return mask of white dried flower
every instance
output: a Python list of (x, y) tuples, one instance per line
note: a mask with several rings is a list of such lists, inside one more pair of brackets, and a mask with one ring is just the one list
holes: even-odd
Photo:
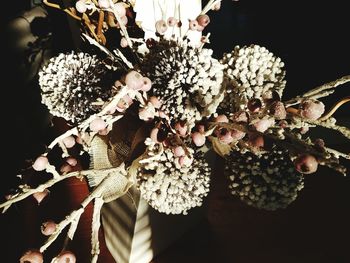
[(303, 179), (303, 175), (297, 172), (287, 152), (275, 149), (272, 149), (270, 152), (262, 154), (259, 156), (249, 152), (242, 154), (236, 151), (232, 152), (230, 156), (226, 160), (225, 169), (225, 173), (229, 178), (231, 182), (229, 186), (233, 195), (237, 196), (243, 201), (249, 205), (262, 209), (269, 210), (275, 210), (281, 208), (285, 208), (297, 198), (297, 194), (304, 187)]
[(185, 163), (181, 166), (178, 161), (179, 157), (175, 157), (171, 149), (166, 149), (157, 155), (160, 145), (155, 143), (149, 139), (145, 141), (148, 146), (148, 154), (150, 158), (146, 160), (146, 163), (139, 168), (137, 177), (138, 181), (138, 185), (141, 192), (141, 196), (154, 208), (160, 212), (168, 214), (187, 214), (189, 209), (202, 205), (203, 199), (209, 192), (210, 170), (207, 163), (204, 159), (202, 153), (194, 153), (193, 149), (188, 149), (191, 154), (192, 162)]
[(281, 59), (275, 56), (265, 48), (256, 45), (242, 47), (236, 46), (231, 53), (225, 54), (221, 62), (225, 67), (224, 73), (225, 77), (224, 85), (226, 88), (227, 95), (222, 103), (220, 107), (231, 112), (234, 110), (241, 110), (247, 108), (247, 104), (250, 99), (260, 99), (263, 103), (265, 99), (269, 99), (273, 97), (276, 92), (281, 99), (286, 82), (284, 79), (285, 75), (284, 64)]
[(76, 53), (73, 52), (69, 54), (61, 54), (58, 56), (50, 59), (49, 64), (42, 68), (39, 74), (39, 82), (41, 89), (42, 103), (46, 105), (51, 113), (55, 116), (62, 117), (70, 121), (75, 122), (83, 120), (90, 116), (90, 115), (99, 111), (99, 107), (91, 102), (106, 102), (111, 95), (111, 86), (108, 80), (107, 69), (102, 61), (94, 56), (82, 52)]
[(212, 50), (206, 49), (199, 49), (189, 45), (186, 41), (182, 42), (177, 42), (170, 40), (162, 40), (154, 44), (144, 58), (141, 67), (142, 72), (151, 79), (153, 84), (151, 92), (154, 96), (158, 97), (163, 103), (161, 110), (168, 114), (172, 120), (185, 120), (188, 122), (193, 122), (200, 119), (204, 116), (209, 116), (215, 112), (217, 107), (222, 100), (224, 95), (222, 91), (223, 71), (223, 67), (218, 60), (212, 58)]

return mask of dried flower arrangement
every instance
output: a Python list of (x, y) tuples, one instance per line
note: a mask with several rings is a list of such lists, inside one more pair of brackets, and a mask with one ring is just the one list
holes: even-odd
[[(143, 198), (155, 209), (165, 214), (186, 214), (189, 209), (202, 205), (203, 199), (209, 192), (211, 168), (206, 158), (206, 152), (213, 152), (225, 159), (225, 174), (230, 180), (230, 188), (233, 194), (249, 205), (262, 209), (273, 210), (286, 207), (297, 198), (298, 193), (303, 187), (303, 175), (317, 172), (318, 165), (327, 166), (345, 175), (345, 169), (339, 162), (340, 158), (350, 159), (350, 155), (327, 147), (322, 139), (311, 140), (307, 135), (309, 128), (320, 126), (337, 131), (350, 140), (350, 129), (337, 125), (333, 113), (343, 104), (350, 101), (349, 97), (344, 98), (326, 112), (324, 104), (319, 100), (335, 92), (336, 87), (350, 81), (349, 75), (311, 90), (299, 96), (285, 101), (281, 99), (286, 85), (284, 63), (265, 48), (255, 45), (241, 47), (237, 46), (219, 61), (212, 56), (212, 50), (204, 48), (211, 35), (190, 37), (190, 33), (202, 32), (210, 21), (208, 11), (220, 9), (221, 0), (210, 0), (204, 8), (190, 20), (184, 21), (180, 14), (179, 1), (158, 3), (161, 15), (149, 29), (139, 11), (141, 1), (77, 0), (74, 6), (62, 9), (59, 5), (44, 1), (49, 6), (60, 9), (81, 22), (83, 38), (91, 45), (98, 48), (100, 52), (74, 52), (53, 57), (39, 73), (39, 82), (42, 93), (42, 103), (46, 105), (52, 115), (65, 119), (71, 128), (50, 143), (46, 151), (33, 162), (32, 169), (52, 174), (52, 178), (35, 188), (26, 184), (20, 185), (17, 193), (8, 196), (8, 200), (0, 205), (4, 211), (13, 204), (33, 195), (39, 202), (47, 195), (48, 188), (69, 177), (86, 178), (92, 189), (78, 210), (73, 211), (59, 223), (48, 221), (43, 224), (42, 231), (49, 238), (38, 251), (32, 250), (23, 255), (20, 262), (43, 262), (42, 253), (52, 244), (65, 228), (69, 227), (67, 235), (72, 240), (83, 210), (90, 202), (94, 201), (94, 211), (92, 225), (92, 262), (97, 262), (99, 251), (98, 233), (100, 226), (100, 211), (103, 204), (124, 195), (132, 185), (137, 185)], [(122, 36), (120, 46), (133, 54), (129, 57), (118, 49), (108, 50), (106, 32), (111, 28), (118, 28)], [(72, 156), (70, 149), (77, 146), (91, 155), (90, 170), (78, 170), (79, 156)], [(64, 164), (60, 168), (50, 162), (50, 150), (61, 147)], [(126, 25), (134, 22), (145, 31), (146, 38), (131, 38)], [(129, 138), (123, 138), (121, 120), (135, 122), (137, 126)], [(74, 253), (65, 250), (51, 262), (75, 262)], [(173, 8), (174, 16), (167, 17), (164, 10)], [(136, 12), (136, 20), (128, 22)]]

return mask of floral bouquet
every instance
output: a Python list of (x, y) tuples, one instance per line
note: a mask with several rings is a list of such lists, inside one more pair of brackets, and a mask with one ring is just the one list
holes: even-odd
[[(229, 177), (231, 193), (247, 204), (260, 209), (271, 210), (285, 208), (296, 199), (304, 184), (304, 175), (316, 173), (319, 165), (327, 166), (345, 175), (345, 169), (339, 162), (340, 158), (350, 159), (350, 155), (328, 147), (322, 138), (312, 139), (308, 136), (308, 129), (320, 126), (334, 130), (350, 140), (350, 128), (337, 125), (333, 113), (350, 98), (346, 97), (331, 107), (326, 107), (320, 100), (336, 91), (337, 87), (350, 81), (349, 75), (316, 88), (289, 100), (283, 100), (283, 92), (286, 85), (284, 63), (266, 48), (256, 45), (237, 47), (219, 59), (214, 58), (212, 51), (204, 46), (209, 42), (210, 33), (204, 33), (210, 21), (209, 11), (220, 9), (221, 0), (209, 0), (202, 10), (190, 7), (199, 1), (151, 1), (151, 5), (145, 1), (91, 0), (79, 0), (64, 8), (56, 4), (44, 1), (49, 7), (61, 9), (81, 24), (81, 37), (85, 40), (86, 46), (83, 51), (74, 51), (54, 57), (40, 70), (39, 77), (42, 100), (53, 116), (63, 118), (67, 124), (67, 131), (56, 138), (47, 146), (47, 150), (35, 159), (32, 164), (33, 171), (50, 173), (52, 178), (36, 187), (24, 183), (19, 186), (17, 192), (7, 196), (8, 200), (0, 205), (5, 210), (15, 203), (33, 195), (39, 202), (46, 196), (50, 187), (59, 182), (70, 177), (85, 178), (92, 190), (78, 209), (73, 211), (59, 223), (48, 221), (43, 224), (41, 232), (49, 237), (39, 250), (31, 250), (23, 255), (20, 262), (43, 262), (43, 252), (52, 244), (66, 227), (69, 240), (73, 238), (80, 217), (89, 202), (94, 202), (91, 261), (97, 262), (99, 251), (98, 233), (100, 226), (100, 212), (103, 205), (128, 193), (131, 186), (135, 185), (150, 206), (162, 213), (171, 214), (186, 214), (190, 209), (201, 205), (209, 191), (211, 167), (206, 157), (207, 153), (214, 153), (225, 161), (225, 176)], [(72, 252), (64, 250), (51, 262), (76, 262)], [(117, 47), (110, 48), (110, 32), (119, 31), (121, 37)], [(90, 160), (87, 169), (81, 170), (82, 153), (88, 153)], [(52, 160), (50, 153), (60, 147), (62, 161)]]

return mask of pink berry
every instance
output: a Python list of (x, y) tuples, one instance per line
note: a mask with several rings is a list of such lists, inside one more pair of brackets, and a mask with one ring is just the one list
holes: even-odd
[(118, 108), (116, 105), (115, 107), (108, 109), (108, 112), (107, 110), (106, 114), (113, 115), (118, 109)]
[(297, 171), (304, 174), (310, 174), (316, 172), (318, 167), (318, 163), (316, 159), (313, 155), (307, 154), (303, 154), (299, 156), (294, 160), (294, 164)]
[(274, 120), (272, 118), (270, 119), (263, 119), (259, 120), (253, 124), (253, 125), (257, 131), (264, 133), (262, 132), (264, 132), (274, 124)]
[(155, 46), (157, 42), (156, 41), (156, 40), (152, 38), (148, 38), (146, 41), (146, 45), (148, 49), (149, 47), (149, 49)]
[(118, 87), (122, 87), (123, 85), (121, 81), (119, 80), (117, 80), (114, 82), (114, 86), (118, 88)]
[(77, 164), (77, 159), (73, 157), (68, 157), (66, 160), (67, 163), (72, 166), (76, 166)]
[(173, 27), (178, 23), (176, 22), (178, 22), (176, 18), (172, 17), (169, 17), (167, 21), (168, 22), (168, 26)]
[(167, 24), (164, 20), (160, 20), (156, 22), (155, 26), (157, 33), (158, 33), (162, 35), (167, 31), (168, 27), (167, 28)]
[(83, 144), (83, 140), (79, 135), (76, 139), (76, 142), (81, 145)]
[(124, 38), (121, 38), (120, 45), (122, 48), (126, 48), (128, 46), (128, 42), (127, 42), (126, 38), (122, 37)]
[(218, 115), (214, 120), (215, 122), (228, 123), (229, 121), (227, 117), (225, 116), (227, 115)]
[(242, 131), (236, 129), (232, 129), (231, 131), (231, 135), (234, 141), (237, 141), (243, 139), (245, 137), (246, 133)]
[(317, 148), (321, 150), (324, 150), (325, 144), (324, 140), (319, 138), (318, 138), (316, 139), (315, 139), (314, 143)]
[(65, 174), (70, 172), (73, 171), (73, 167), (67, 163), (63, 164), (60, 168), (60, 172)]
[(220, 10), (221, 6), (221, 2), (219, 2), (215, 4), (212, 8), (212, 10), (216, 11)]
[(56, 261), (54, 262), (59, 263), (74, 263), (76, 262), (76, 258), (74, 254), (72, 252), (68, 251), (63, 251), (65, 252), (61, 252), (56, 258)]
[(264, 140), (263, 136), (255, 134), (253, 134), (249, 136), (249, 140), (248, 141), (249, 145), (250, 145), (255, 148), (263, 148), (264, 146)]
[(312, 120), (316, 120), (321, 117), (325, 110), (325, 106), (322, 102), (315, 100), (309, 99), (304, 101), (300, 104), (299, 110), (300, 114), (303, 118), (304, 118)]
[(122, 98), (127, 105), (130, 106), (133, 102), (132, 98), (128, 95), (124, 95), (126, 96), (122, 96), (124, 97)]
[(33, 196), (35, 198), (39, 205), (45, 197), (50, 193), (48, 189), (43, 190), (45, 191), (34, 193)]
[(151, 130), (150, 137), (154, 142), (159, 142), (158, 139), (158, 134), (159, 130), (158, 128), (154, 128)]
[[(122, 16), (121, 18), (120, 16), (121, 22), (125, 27), (127, 25), (128, 21), (128, 20), (127, 16)], [(120, 26), (121, 25), (117, 26), (120, 27)]]
[(90, 124), (90, 126), (89, 126), (91, 131), (96, 132), (97, 132), (106, 128), (106, 124), (107, 125), (105, 121), (99, 117), (95, 118)]
[(81, 0), (77, 1), (75, 5), (76, 9), (79, 13), (85, 13), (87, 9), (87, 7), (85, 1), (86, 0)]
[(198, 132), (203, 133), (205, 133), (205, 126), (202, 124), (198, 124), (197, 127)]
[(126, 85), (131, 89), (136, 90), (140, 90), (140, 89), (144, 83), (144, 81), (143, 77), (139, 72), (132, 70), (126, 75), (125, 80)]
[(191, 165), (193, 161), (193, 159), (188, 157), (189, 156), (184, 155), (186, 156), (181, 156), (178, 161), (180, 166), (183, 167), (181, 166), (185, 166), (187, 167)]
[(74, 137), (73, 136), (69, 136), (63, 139), (63, 144), (68, 148), (72, 148), (75, 144), (76, 142)]
[(154, 116), (154, 112), (150, 111), (149, 109), (143, 108), (139, 110), (139, 118), (142, 120), (148, 121), (153, 119), (155, 115)]
[(48, 236), (52, 235), (55, 231), (56, 229), (56, 223), (52, 221), (46, 221), (48, 222), (44, 222), (41, 226), (41, 231), (43, 235)]
[(193, 30), (197, 30), (198, 24), (197, 20), (190, 20), (189, 23), (189, 29), (195, 31)]
[(198, 24), (197, 26), (197, 30), (198, 32), (202, 32), (204, 29), (204, 27)]
[(150, 103), (156, 108), (159, 109), (161, 106), (162, 105), (160, 101), (157, 97), (153, 96), (149, 98)]
[(171, 146), (171, 142), (167, 137), (162, 143), (164, 147), (170, 147)]
[(231, 118), (234, 122), (238, 122), (247, 123), (248, 121), (248, 114), (244, 111), (239, 111), (235, 113), (234, 114)]
[(185, 155), (185, 151), (182, 146), (178, 146), (172, 149), (172, 150), (174, 154), (176, 157), (180, 157), (184, 155)]
[(262, 106), (262, 104), (260, 100), (258, 99), (251, 99), (250, 101), (249, 99), (247, 106), (250, 111), (254, 113), (259, 112)]
[(42, 253), (36, 250), (30, 250), (26, 252), (25, 253), (20, 259), (20, 263), (43, 263), (44, 261)]
[(309, 127), (308, 126), (304, 126), (302, 127), (301, 127), (299, 131), (300, 131), (301, 134), (305, 134), (309, 131)]
[(187, 125), (185, 123), (177, 122), (175, 125), (175, 129), (180, 136), (185, 136), (187, 132)]
[(115, 3), (114, 5), (114, 9), (119, 16), (121, 17), (126, 16), (126, 9), (123, 3), (119, 2), (120, 3)]
[(169, 119), (169, 116), (163, 111), (159, 111), (158, 113), (160, 118), (167, 119)]
[(117, 104), (116, 110), (120, 111), (118, 112), (122, 112), (126, 109), (133, 103), (133, 100), (129, 97), (131, 96), (125, 95)]
[(97, 132), (99, 133), (97, 134), (104, 136), (108, 134), (110, 130), (111, 129), (106, 128)]
[(208, 15), (204, 14), (205, 15), (199, 15), (196, 20), (197, 20), (198, 24), (203, 27), (205, 27), (210, 23), (210, 19)]
[(276, 120), (281, 120), (286, 118), (286, 110), (284, 105), (281, 101), (277, 101), (273, 103), (272, 103), (269, 110), (270, 110), (270, 112)]
[(152, 84), (151, 80), (147, 77), (143, 77), (143, 83), (140, 89), (141, 90), (146, 92), (150, 90), (152, 86)]
[(98, 4), (101, 9), (106, 9), (110, 8), (110, 4), (109, 0), (98, 0)]
[(49, 163), (48, 158), (45, 156), (41, 156), (37, 158), (32, 166), (35, 171), (41, 171), (45, 170), (47, 166)]
[(279, 121), (278, 125), (282, 128), (284, 128), (288, 127), (288, 122), (284, 120), (280, 120), (282, 121)]
[(222, 129), (221, 129), (218, 135), (219, 141), (225, 144), (231, 144), (229, 143), (233, 142), (233, 137), (231, 136), (231, 132), (224, 128)]
[(204, 145), (206, 140), (206, 138), (202, 133), (198, 132), (194, 132), (192, 135), (192, 139), (195, 145), (199, 147)]

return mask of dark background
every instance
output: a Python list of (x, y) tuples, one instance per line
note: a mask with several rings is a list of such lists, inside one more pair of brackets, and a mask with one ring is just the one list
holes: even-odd
[[(156, 262), (291, 262), (350, 262), (350, 258), (346, 251), (350, 232), (349, 222), (350, 180), (328, 169), (322, 167), (317, 174), (307, 177), (305, 188), (297, 200), (286, 210), (268, 213), (247, 207), (229, 195), (226, 185), (226, 179), (221, 177), (220, 169), (214, 174), (212, 190), (208, 200), (207, 220), (180, 242), (161, 257)], [(307, 90), (350, 73), (350, 60), (349, 15), (344, 1), (236, 1), (224, 0), (220, 12), (210, 12), (211, 22), (206, 30), (211, 33), (210, 41), (216, 57), (220, 58), (224, 52), (230, 52), (235, 45), (242, 45), (256, 44), (264, 46), (285, 62), (287, 85), (284, 95), (284, 100)], [(23, 54), (14, 48), (10, 32), (6, 31), (2, 35), (2, 62), (5, 68), (2, 72), (2, 112), (5, 119), (3, 123), (3, 145), (6, 155), (2, 160), (3, 166), (1, 192), (4, 193), (18, 182), (14, 177), (26, 164), (25, 160), (32, 158), (42, 150), (43, 142), (53, 135), (48, 125), (48, 115), (45, 107), (40, 104), (39, 88), (35, 79), (25, 83), (21, 77), (23, 72), (17, 69)], [(28, 233), (18, 218), (24, 216), (23, 207), (17, 205), (7, 215), (1, 216), (0, 229), (7, 245), (1, 249), (12, 257), (7, 262), (16, 262), (15, 258), (27, 245), (20, 233)], [(65, 15), (49, 9), (51, 15), (49, 24), (53, 33), (52, 49), (54, 53), (69, 50), (73, 46)], [(5, 25), (21, 11), (30, 8), (30, 3), (25, 1), (10, 1), (11, 6), (3, 9), (2, 25)], [(350, 84), (339, 87), (337, 93), (323, 101), (329, 106), (340, 98), (350, 94)], [(346, 152), (350, 149), (349, 144), (343, 137), (329, 136), (332, 145)], [(346, 104), (335, 115), (340, 122), (349, 123), (350, 104)]]

